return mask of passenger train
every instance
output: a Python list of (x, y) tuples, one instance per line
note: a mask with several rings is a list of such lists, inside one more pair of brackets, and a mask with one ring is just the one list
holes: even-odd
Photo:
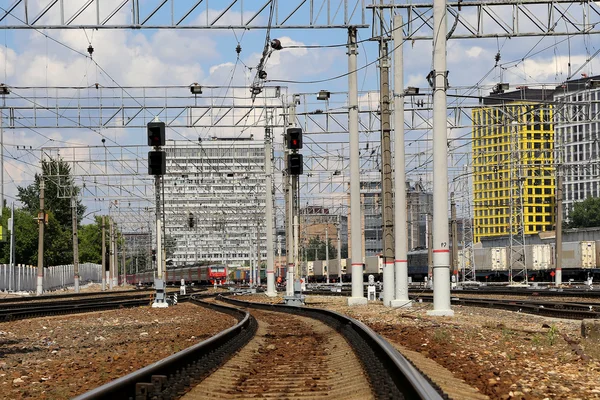
[[(192, 283), (200, 285), (203, 284), (224, 284), (227, 280), (227, 267), (222, 264), (212, 264), (214, 265), (196, 266), (173, 268), (167, 268), (164, 274), (164, 279), (167, 284), (179, 285), (183, 278), (187, 284)], [(148, 271), (135, 274), (127, 275), (127, 281), (132, 284), (137, 285), (153, 285), (155, 277), (155, 271)]]

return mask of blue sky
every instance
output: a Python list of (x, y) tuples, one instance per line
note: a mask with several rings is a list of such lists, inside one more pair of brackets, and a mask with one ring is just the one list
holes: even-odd
[[(252, 82), (265, 40), (266, 30), (82, 30), (5, 30), (0, 30), (0, 81), (12, 86), (88, 86), (98, 83), (105, 86), (116, 86), (187, 85), (194, 83), (221, 86), (235, 85), (248, 87)], [(599, 49), (600, 43), (594, 35), (569, 37), (450, 40), (448, 44), (449, 83), (454, 88), (462, 88), (472, 94), (487, 94), (494, 83), (501, 81), (510, 82), (511, 86), (526, 85), (557, 84), (567, 79), (569, 62), (573, 71), (586, 62), (581, 73), (598, 74), (600, 70), (598, 59), (586, 60)], [(346, 47), (323, 48), (289, 48), (273, 53), (266, 65), (269, 80), (313, 81), (331, 78), (347, 72)], [(14, 153), (16, 145), (26, 145), (36, 149), (53, 144), (47, 138), (55, 139), (55, 145), (87, 144), (99, 141), (97, 132), (89, 130), (68, 130), (48, 129), (38, 133), (23, 129), (5, 130), (5, 150)], [(284, 47), (308, 45), (331, 45), (347, 43), (347, 32), (343, 29), (271, 29), (270, 36), (281, 40)], [(405, 86), (427, 87), (426, 76), (432, 65), (430, 41), (408, 41), (404, 47)], [(32, 152), (18, 161), (6, 159), (5, 194), (14, 196), (17, 185), (29, 185), (35, 170), (36, 152)], [(287, 93), (314, 93), (322, 89), (338, 92), (347, 92), (347, 77), (320, 83), (287, 84)], [(358, 60), (359, 68), (372, 62), (378, 57), (377, 43), (369, 40), (371, 28), (359, 29), (360, 46)], [(378, 69), (373, 65), (359, 71), (359, 90), (364, 91), (378, 90)], [(106, 133), (120, 144), (145, 144), (144, 132), (124, 130)], [(265, 1), (246, 1), (244, 13), (249, 15)], [(76, 52), (86, 53), (89, 43), (94, 47), (93, 60), (107, 73), (103, 73), (90, 59)], [(218, 15), (220, 6), (230, 1), (212, 1), (209, 16)], [(239, 14), (235, 9), (223, 19), (223, 23), (239, 21)], [(77, 10), (84, 0), (64, 1), (71, 10)], [(92, 13), (84, 12), (77, 21), (84, 23), (93, 19)], [(57, 21), (58, 15), (51, 12), (41, 20), (50, 23)], [(158, 13), (153, 20), (156, 24), (166, 20), (167, 13)], [(117, 4), (121, 0), (102, 0), (102, 8)], [(38, 0), (28, 2), (42, 8), (51, 0)], [(19, 23), (9, 15), (0, 25), (9, 25)], [(191, 1), (178, 0), (174, 3), (183, 10)], [(269, 14), (262, 13), (256, 21), (265, 24)], [(13, 0), (0, 0), (0, 8), (12, 4)], [(193, 18), (205, 18), (205, 12), (199, 9)], [(372, 21), (372, 12), (366, 9), (367, 23)], [(238, 42), (242, 49), (238, 60), (235, 49)], [(377, 95), (372, 95), (369, 100), (376, 108)], [(160, 2), (147, 0), (142, 5), (151, 6)], [(500, 54), (500, 66), (495, 66), (496, 53)], [(451, 138), (466, 132), (448, 132)], [(118, 21), (125, 21), (125, 15), (116, 17)], [(297, 19), (301, 20), (307, 16), (300, 13)], [(298, 2), (292, 1), (286, 6), (291, 7)], [(431, 173), (425, 168), (423, 177)], [(363, 108), (368, 105), (365, 97)], [(310, 107), (318, 107), (316, 101)]]

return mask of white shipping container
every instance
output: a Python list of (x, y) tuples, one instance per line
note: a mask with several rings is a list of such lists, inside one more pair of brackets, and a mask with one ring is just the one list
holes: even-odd
[(490, 249), (491, 267), (492, 270), (495, 271), (508, 270), (507, 253), (507, 249), (504, 247), (494, 247)]
[(310, 276), (314, 276), (314, 262), (312, 261), (307, 261), (307, 275)]
[(526, 257), (527, 267), (533, 270), (546, 270), (551, 268), (552, 258), (552, 250), (550, 245), (527, 245), (526, 248)]
[(583, 241), (579, 242), (569, 242), (563, 243), (562, 260), (562, 268), (571, 268), (575, 269), (582, 268), (595, 268), (596, 262), (596, 243), (593, 241)]
[(364, 272), (367, 274), (381, 274), (383, 271), (383, 264), (382, 257), (376, 256), (370, 256), (366, 257), (366, 267)]

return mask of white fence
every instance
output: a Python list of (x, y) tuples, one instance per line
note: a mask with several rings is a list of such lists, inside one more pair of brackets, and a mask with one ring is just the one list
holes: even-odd
[[(14, 292), (35, 292), (37, 283), (37, 267), (28, 265), (17, 264), (12, 267), (7, 264), (0, 264), (0, 290)], [(54, 267), (44, 268), (43, 290), (46, 291), (59, 289), (74, 285), (74, 267), (71, 263), (70, 265), (52, 266)], [(102, 268), (101, 264), (84, 263), (79, 265), (80, 285), (92, 282), (100, 283), (102, 279)]]

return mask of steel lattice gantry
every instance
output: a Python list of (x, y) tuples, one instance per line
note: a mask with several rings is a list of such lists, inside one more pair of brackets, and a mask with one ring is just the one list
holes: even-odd
[[(585, 0), (576, 2), (569, 0), (521, 0), (465, 1), (447, 1), (449, 31), (447, 35), (449, 39), (462, 39), (543, 36), (577, 35), (595, 33), (600, 33), (600, 5), (597, 1)], [(380, 15), (384, 21), (392, 21), (391, 13), (401, 14), (406, 24), (405, 35), (409, 40), (431, 40), (433, 32), (433, 2), (405, 2), (398, 4), (394, 1), (386, 5), (376, 4), (366, 6), (373, 9), (373, 37), (382, 36), (379, 21)], [(385, 35), (389, 35), (391, 31), (389, 24), (383, 27)]]
[[(230, 0), (211, 3), (207, 0), (159, 0), (155, 1), (131, 0), (121, 0), (112, 2), (96, 0), (44, 0), (38, 3), (25, 0), (16, 0), (12, 4), (0, 7), (0, 29), (82, 29), (255, 29), (282, 28), (295, 29), (318, 28), (345, 28), (351, 26), (366, 27), (365, 0)], [(217, 3), (218, 9), (209, 7)]]

